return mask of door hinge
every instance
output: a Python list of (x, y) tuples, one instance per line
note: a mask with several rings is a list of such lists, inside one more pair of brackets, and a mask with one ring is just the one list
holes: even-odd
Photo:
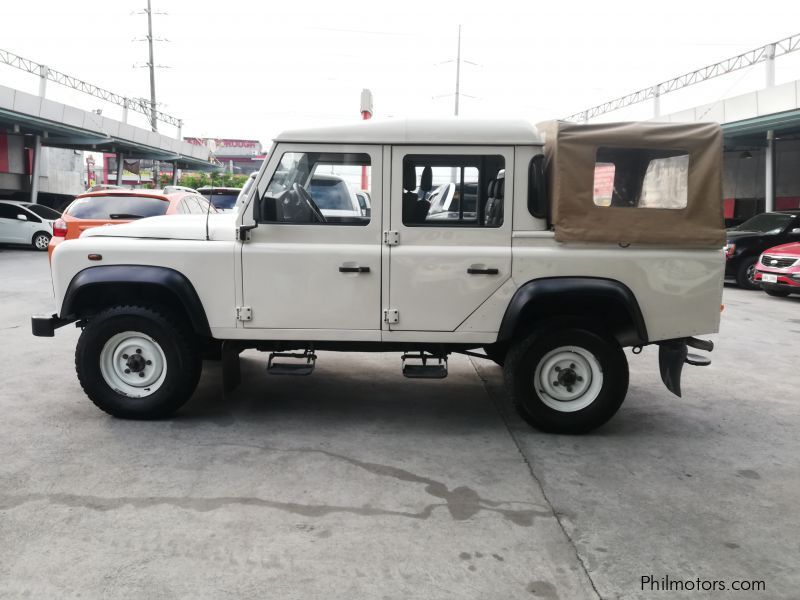
[(236, 308), (236, 315), (237, 321), (246, 322), (252, 321), (252, 308), (248, 306), (241, 306)]
[(383, 232), (383, 236), (384, 244), (390, 246), (399, 245), (399, 232), (392, 230), (387, 230)]
[(391, 324), (395, 324), (399, 323), (399, 309), (384, 309), (383, 314), (384, 322)]

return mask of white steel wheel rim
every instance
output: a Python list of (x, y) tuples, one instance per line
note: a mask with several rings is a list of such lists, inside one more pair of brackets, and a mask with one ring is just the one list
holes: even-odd
[(40, 250), (44, 250), (48, 248), (49, 242), (49, 238), (45, 235), (37, 235), (34, 241), (36, 248)]
[(598, 359), (590, 352), (584, 348), (576, 346), (564, 346), (552, 350), (543, 356), (537, 365), (533, 380), (534, 387), (543, 403), (551, 409), (561, 412), (574, 412), (584, 409), (595, 401), (603, 387), (603, 373)]
[(143, 398), (156, 392), (164, 382), (167, 372), (167, 366), (165, 354), (159, 344), (149, 336), (140, 332), (126, 331), (114, 335), (104, 345), (100, 354), (100, 369), (102, 377), (109, 386), (119, 393), (132, 398)]

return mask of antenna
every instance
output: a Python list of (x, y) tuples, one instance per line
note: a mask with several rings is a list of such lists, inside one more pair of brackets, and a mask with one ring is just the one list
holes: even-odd
[(209, 228), (209, 221), (212, 204), (213, 194), (213, 175), (212, 177), (211, 191), (209, 195), (207, 212), (206, 217), (206, 241), (210, 241)]

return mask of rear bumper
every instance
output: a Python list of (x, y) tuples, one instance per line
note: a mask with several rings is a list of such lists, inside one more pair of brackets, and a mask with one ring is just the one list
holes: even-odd
[(50, 316), (40, 315), (31, 316), (32, 335), (40, 337), (54, 337), (54, 330), (75, 321), (72, 319), (63, 319), (54, 314)]

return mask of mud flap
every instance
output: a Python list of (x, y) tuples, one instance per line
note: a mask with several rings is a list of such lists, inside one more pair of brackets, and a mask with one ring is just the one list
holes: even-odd
[(659, 341), (659, 364), (661, 377), (663, 382), (667, 389), (677, 396), (681, 398), (681, 375), (683, 367), (688, 355), (688, 348), (684, 339)]
[(222, 342), (221, 362), (222, 366), (223, 394), (226, 395), (235, 390), (241, 384), (241, 372), (239, 355), (243, 349), (242, 345), (235, 341), (226, 341)]

